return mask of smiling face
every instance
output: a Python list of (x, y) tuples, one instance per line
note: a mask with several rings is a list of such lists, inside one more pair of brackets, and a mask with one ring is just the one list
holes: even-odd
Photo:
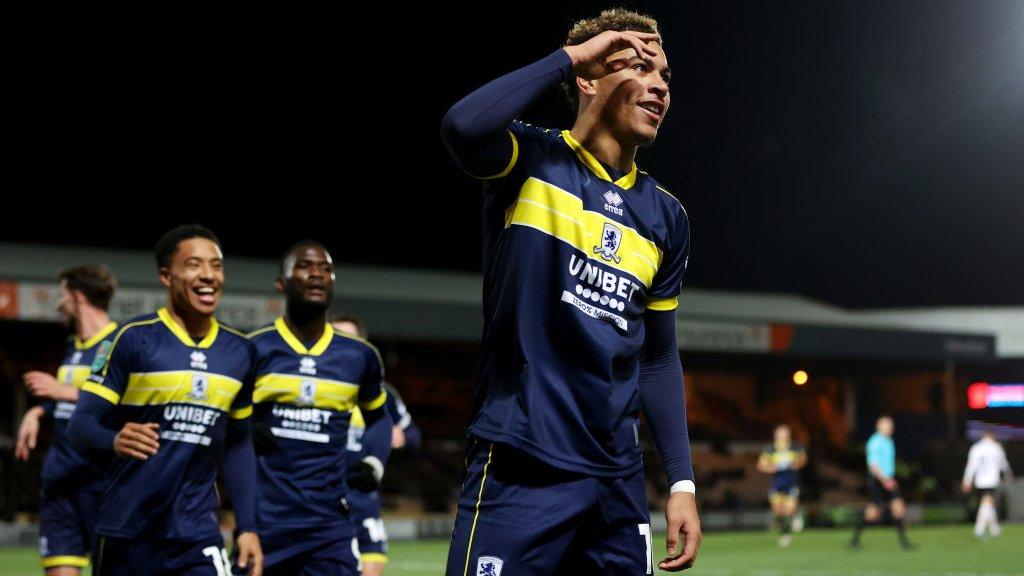
[(653, 142), (668, 111), (670, 103), (669, 83), (671, 74), (665, 53), (660, 43), (652, 42), (648, 44), (658, 53), (653, 59), (645, 61), (637, 56), (635, 50), (631, 48), (614, 53), (606, 59), (606, 65), (612, 72), (592, 82), (580, 81), (581, 108), (588, 107), (619, 141), (634, 146), (648, 145)]
[(318, 245), (299, 245), (287, 256), (283, 264), (282, 276), (277, 281), (278, 291), (284, 293), (289, 304), (300, 304), (326, 307), (330, 305), (333, 295), (333, 287), (335, 278), (332, 259), (329, 253)]
[(182, 315), (205, 317), (212, 317), (218, 307), (224, 282), (223, 255), (218, 245), (209, 239), (196, 237), (179, 241), (168, 266), (160, 268), (160, 279), (162, 284), (168, 288), (171, 302), (177, 312)]

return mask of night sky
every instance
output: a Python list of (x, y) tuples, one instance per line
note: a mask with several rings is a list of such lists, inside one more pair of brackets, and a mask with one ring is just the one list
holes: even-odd
[[(408, 11), (381, 5), (386, 14), (349, 18), (264, 14), (252, 21), (152, 27), (36, 39), (34, 60), (21, 60), (8, 89), (16, 94), (13, 170), (4, 194), (30, 198), (31, 210), (5, 213), (0, 240), (149, 248), (163, 230), (180, 222), (203, 222), (221, 235), (227, 254), (275, 257), (295, 240), (309, 236), (329, 244), (338, 262), (477, 271), (480, 265), (479, 187), (450, 162), (439, 139), (439, 121), (452, 102), (488, 80), (543, 56), (557, 47), (572, 21), (597, 13), (598, 2), (518, 3), (481, 2), (454, 15), (441, 3)], [(1024, 1), (920, 2), (626, 2), (660, 19), (673, 72), (671, 110), (653, 148), (641, 151), (637, 161), (686, 205), (694, 231), (688, 286), (716, 289), (793, 292), (852, 307), (1024, 304)], [(553, 91), (522, 116), (531, 123), (568, 129), (572, 120), (559, 93)]]

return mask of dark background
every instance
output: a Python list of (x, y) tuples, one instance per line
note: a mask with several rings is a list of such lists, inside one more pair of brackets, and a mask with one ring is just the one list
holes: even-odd
[[(463, 6), (434, 4), (410, 9), (384, 4), (335, 13), (88, 14), (86, 19), (42, 14), (25, 23), (8, 78), (11, 152), (1, 240), (149, 249), (163, 230), (182, 222), (202, 222), (221, 235), (227, 254), (275, 257), (297, 239), (311, 236), (329, 244), (338, 262), (476, 271), (480, 263), (479, 186), (461, 174), (444, 152), (437, 128), (448, 105), (488, 80), (541, 57), (557, 47), (573, 20), (597, 14), (600, 4), (588, 2), (480, 3)], [(898, 2), (626, 2), (660, 19), (673, 72), (671, 111), (653, 148), (639, 152), (638, 163), (680, 198), (692, 218), (693, 240), (688, 286), (718, 289), (794, 292), (853, 307), (1024, 304), (1024, 1), (902, 1)], [(554, 91), (523, 115), (531, 123), (568, 128), (572, 120), (560, 95)]]

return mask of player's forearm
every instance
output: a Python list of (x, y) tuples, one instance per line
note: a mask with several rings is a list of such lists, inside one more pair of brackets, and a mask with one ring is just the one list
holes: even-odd
[(377, 458), (381, 464), (386, 463), (390, 455), (391, 447), (393, 421), (389, 413), (384, 408), (373, 411), (369, 411), (363, 416), (366, 423), (366, 429), (362, 438), (362, 443), (366, 451), (366, 454)]
[[(471, 173), (481, 173), (508, 161), (508, 153), (511, 149), (511, 142), (505, 131), (511, 122), (532, 102), (552, 87), (570, 77), (572, 68), (571, 60), (564, 50), (559, 49), (542, 59), (490, 82), (468, 95), (450, 108), (442, 121), (442, 137), (450, 153), (464, 170)], [(505, 153), (503, 158), (486, 158), (501, 152)]]
[(57, 400), (62, 400), (68, 402), (78, 402), (80, 395), (79, 389), (73, 386), (64, 385), (60, 387)]
[(107, 427), (104, 423), (110, 413), (114, 410), (115, 406), (105, 399), (90, 393), (82, 394), (69, 422), (68, 432), (73, 444), (82, 449), (91, 450), (112, 451), (117, 431)]
[(880, 467), (874, 464), (869, 464), (869, 471), (879, 480), (883, 482), (891, 478), (883, 472)]
[(670, 486), (691, 488), (694, 477), (687, 427), (682, 367), (676, 344), (675, 329), (675, 311), (659, 312), (648, 311), (645, 317), (646, 338), (644, 355), (640, 364), (639, 392), (646, 418), (657, 448), (662, 458)]
[(256, 528), (255, 512), (256, 502), (256, 461), (253, 447), (250, 418), (229, 421), (222, 471), (223, 478), (230, 494), (239, 532), (255, 532)]
[(406, 440), (405, 449), (413, 452), (419, 449), (422, 442), (422, 434), (419, 428), (413, 423), (411, 422), (404, 430)]

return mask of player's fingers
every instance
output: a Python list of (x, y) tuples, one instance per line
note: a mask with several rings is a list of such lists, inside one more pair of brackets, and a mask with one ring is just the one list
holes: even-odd
[(666, 542), (666, 552), (669, 557), (674, 557), (678, 554), (679, 548), (679, 540), (680, 530), (682, 526), (680, 521), (675, 520), (670, 520), (667, 527)]
[(634, 50), (637, 56), (645, 61), (650, 61), (657, 54), (643, 42), (638, 39), (627, 36), (625, 38), (629, 44)]
[(688, 567), (692, 566), (696, 560), (702, 538), (702, 535), (700, 531), (686, 531), (684, 534), (684, 547), (680, 559), (685, 559), (684, 566)]
[(126, 430), (130, 433), (132, 438), (139, 439), (145, 439), (152, 442), (154, 445), (158, 445), (159, 441), (159, 435), (157, 431), (159, 425), (154, 423), (142, 424), (131, 423), (126, 426)]
[(634, 31), (628, 30), (621, 32), (621, 34), (635, 37), (641, 40), (645, 43), (651, 42), (655, 42), (662, 43), (662, 37), (657, 33), (653, 33)]
[(121, 456), (126, 456), (145, 461), (148, 460), (148, 456), (146, 454), (139, 452), (135, 450), (130, 447), (121, 445), (119, 451)]
[(125, 448), (134, 450), (141, 453), (151, 455), (155, 455), (158, 449), (158, 448), (134, 438), (124, 438), (122, 444)]
[(624, 35), (631, 43), (636, 50), (638, 56), (646, 60), (657, 56), (657, 51), (649, 44), (653, 42), (661, 43), (661, 39), (659, 35), (654, 35), (651, 37), (641, 38), (629, 33), (624, 33)]
[(27, 443), (25, 439), (19, 437), (16, 446), (15, 453), (16, 459), (27, 461), (29, 454), (29, 449)]
[(264, 559), (261, 551), (257, 550), (253, 555), (253, 560), (251, 564), (251, 576), (262, 576)]
[(142, 431), (129, 429), (124, 431), (123, 436), (125, 440), (137, 443), (141, 445), (147, 446), (155, 450), (159, 448), (159, 441), (158, 437), (153, 437)]
[(159, 440), (159, 423), (145, 423), (142, 428), (142, 432), (155, 440)]

